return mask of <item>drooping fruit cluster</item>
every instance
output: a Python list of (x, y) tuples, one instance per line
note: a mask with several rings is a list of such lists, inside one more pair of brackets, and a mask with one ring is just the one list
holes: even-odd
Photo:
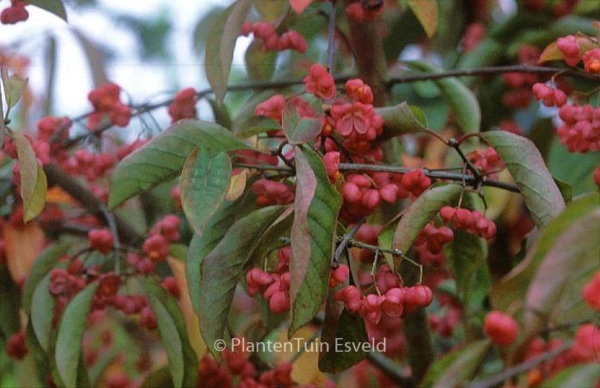
[(553, 88), (545, 84), (541, 83), (537, 83), (533, 85), (532, 90), (536, 99), (541, 100), (543, 104), (547, 107), (560, 107), (566, 104), (567, 100), (567, 96), (562, 90)]
[(485, 150), (476, 150), (472, 152), (467, 155), (467, 159), (483, 174), (487, 174), (494, 171), (499, 171), (504, 168), (504, 164), (502, 160), (493, 147), (489, 147)]
[(590, 105), (567, 105), (562, 106), (559, 110), (559, 116), (563, 121), (556, 130), (561, 144), (566, 145), (569, 152), (579, 152), (583, 153), (600, 150), (600, 108), (595, 108)]
[(364, 216), (370, 215), (380, 204), (382, 200), (393, 205), (398, 199), (407, 198), (411, 195), (418, 196), (431, 186), (431, 181), (424, 173), (422, 169), (415, 169), (405, 174), (396, 174), (381, 172), (374, 172), (369, 175), (365, 174), (352, 173), (346, 176), (342, 186), (342, 194), (344, 201), (341, 216), (349, 220), (356, 220)]
[(246, 276), (246, 282), (247, 292), (250, 296), (254, 296), (260, 293), (264, 299), (268, 301), (270, 310), (277, 314), (289, 311), (290, 307), (290, 281), (289, 264), (291, 257), (291, 247), (287, 246), (279, 249), (278, 254), (278, 263), (274, 272), (266, 272), (258, 268), (254, 268), (249, 271)]
[(485, 333), (492, 342), (500, 346), (508, 346), (512, 344), (516, 341), (519, 329), (518, 323), (511, 316), (499, 311), (493, 311), (488, 313), (484, 321), (484, 326), (483, 328)]
[(439, 213), (441, 217), (446, 223), (450, 223), (455, 230), (462, 229), (486, 239), (491, 239), (495, 236), (497, 229), (494, 221), (486, 219), (484, 215), (477, 210), (471, 211), (464, 208), (455, 208), (447, 206), (441, 208)]
[[(530, 105), (532, 93), (531, 88), (539, 79), (538, 74), (515, 72), (502, 74), (502, 78), (508, 89), (502, 96), (502, 103), (507, 107), (513, 109), (522, 109), (526, 108)], [(524, 44), (518, 49), (517, 60), (520, 65), (536, 65), (541, 51), (537, 47), (530, 45)]]
[(307, 42), (301, 34), (293, 30), (286, 31), (280, 37), (277, 33), (273, 25), (270, 23), (260, 21), (252, 23), (247, 21), (243, 23), (240, 35), (247, 36), (253, 33), (254, 39), (261, 41), (265, 51), (284, 51), (289, 49), (294, 50), (300, 53), (305, 53), (307, 49)]
[(401, 317), (416, 310), (421, 307), (427, 307), (433, 301), (433, 293), (429, 287), (421, 284), (413, 285), (415, 286), (404, 287), (398, 276), (391, 271), (387, 265), (380, 267), (375, 278), (377, 293), (364, 295), (356, 286), (350, 285), (343, 288), (335, 293), (334, 299), (343, 302), (346, 308), (349, 312), (358, 314), (365, 319), (365, 322), (375, 326), (379, 324), (383, 315), (394, 318)]
[(29, 14), (25, 7), (27, 5), (24, 1), (20, 0), (11, 0), (11, 6), (2, 10), (0, 14), (0, 23), (5, 24), (15, 24), (22, 21), (26, 21), (29, 17)]
[(419, 254), (420, 262), (425, 265), (442, 265), (444, 261), (443, 249), (444, 245), (452, 241), (454, 237), (453, 230), (445, 226), (436, 227), (430, 223), (428, 223), (414, 241), (415, 248)]
[(186, 88), (178, 92), (175, 96), (172, 103), (168, 106), (168, 112), (170, 116), (173, 123), (179, 120), (187, 118), (197, 118), (197, 111), (196, 107), (197, 97), (196, 92), (192, 87)]
[(234, 387), (243, 388), (289, 388), (298, 386), (293, 382), (291, 374), (292, 370), (292, 364), (287, 362), (279, 364), (273, 369), (264, 371), (259, 373), (241, 349), (237, 346), (234, 352), (226, 348), (222, 353), (224, 362), (220, 365), (212, 356), (206, 355), (202, 358), (199, 364), (199, 371), (198, 388), (230, 388)]
[(131, 108), (120, 101), (121, 88), (116, 84), (112, 83), (108, 83), (88, 93), (88, 98), (95, 110), (88, 116), (88, 129), (93, 130), (97, 129), (103, 122), (106, 119), (113, 125), (124, 127), (129, 124), (131, 117)]
[(259, 206), (280, 205), (290, 204), (290, 203), (294, 202), (295, 196), (294, 188), (282, 182), (278, 182), (262, 178), (253, 183), (251, 189), (253, 193), (257, 195), (256, 202)]

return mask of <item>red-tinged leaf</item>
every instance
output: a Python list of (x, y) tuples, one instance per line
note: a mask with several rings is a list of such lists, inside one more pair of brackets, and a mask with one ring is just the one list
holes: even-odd
[(220, 153), (214, 156), (196, 147), (188, 157), (183, 166), (180, 190), (183, 210), (190, 224), (196, 233), (203, 234), (205, 225), (218, 209), (220, 205), (224, 200), (229, 188), (231, 177), (232, 166), (228, 155), (224, 153)]
[(23, 309), (26, 313), (31, 314), (31, 301), (34, 291), (38, 284), (56, 265), (67, 252), (69, 247), (69, 245), (63, 242), (60, 242), (45, 249), (35, 260), (29, 272), (24, 285), (21, 302)]
[(187, 333), (184, 317), (175, 299), (155, 280), (151, 278), (139, 278), (139, 281), (143, 288), (156, 317), (158, 329), (169, 363), (169, 367), (174, 387), (178, 388), (194, 386), (197, 384), (198, 368), (198, 359), (194, 350), (190, 344)]
[(291, 235), (292, 259), (290, 265), (291, 284), (290, 289), (292, 312), (292, 319), (289, 332), (290, 337), (300, 327), (310, 321), (320, 309), (326, 299), (327, 293), (331, 262), (335, 243), (337, 218), (342, 202), (341, 196), (331, 184), (325, 170), (322, 159), (315, 151), (295, 146), (295, 155), (297, 183), (295, 205), (295, 212)]
[(316, 138), (321, 133), (322, 127), (322, 121), (318, 118), (305, 118), (301, 117), (297, 110), (294, 102), (290, 101), (285, 106), (283, 113), (282, 128), (290, 144), (302, 144), (310, 141)]
[(541, 229), (565, 209), (565, 202), (560, 191), (547, 168), (543, 158), (533, 143), (524, 137), (503, 131), (493, 131), (485, 133), (481, 136), (492, 145), (502, 159), (507, 168), (513, 177), (527, 206), (530, 211), (535, 225)]
[(429, 221), (431, 221), (443, 206), (449, 206), (454, 204), (462, 191), (462, 186), (455, 184), (450, 184), (441, 186), (435, 186), (425, 192), (413, 203), (409, 207), (399, 222), (396, 228), (393, 239), (393, 245), (394, 249), (399, 249), (405, 253), (409, 250), (418, 235)]
[(411, 106), (406, 101), (397, 105), (389, 107), (384, 107), (376, 108), (376, 112), (383, 118), (384, 122), (383, 134), (376, 140), (382, 141), (409, 133), (418, 132), (428, 128), (427, 118), (422, 110), (415, 106)]
[(241, 27), (246, 18), (252, 4), (252, 0), (240, 0), (234, 3), (219, 15), (213, 25), (207, 40), (205, 56), (205, 62), (206, 74), (211, 87), (214, 91), (217, 102), (221, 104), (226, 94), (233, 56), (236, 41), (240, 33)]
[(213, 156), (221, 152), (250, 148), (249, 146), (235, 137), (230, 131), (216, 124), (197, 120), (180, 120), (155, 138), (148, 144), (130, 155), (118, 164), (113, 175), (109, 198), (109, 207), (113, 208), (135, 195), (175, 178), (181, 171), (187, 158), (196, 147)]
[(490, 294), (492, 305), (496, 310), (506, 311), (510, 308), (514, 308), (514, 300), (525, 300), (525, 296), (528, 288), (538, 268), (559, 237), (569, 228), (580, 221), (582, 217), (595, 211), (600, 205), (600, 196), (597, 194), (591, 194), (572, 202), (567, 206), (566, 210), (548, 224), (546, 228), (542, 230), (538, 239), (521, 262), (499, 282), (495, 285)]
[(45, 203), (47, 184), (46, 174), (38, 163), (36, 156), (29, 141), (22, 132), (13, 132), (13, 139), (17, 148), (18, 160), (20, 165), (21, 185), (21, 195), (23, 202), (24, 214), (23, 219), (26, 222), (34, 218), (43, 210)]
[(82, 355), (82, 341), (93, 297), (100, 282), (93, 282), (87, 286), (81, 291), (68, 303), (63, 313), (58, 327), (54, 357), (58, 374), (66, 387), (73, 387), (80, 386), (81, 381), (78, 375), (81, 353)]
[(472, 381), (481, 364), (492, 347), (490, 341), (486, 339), (471, 343), (457, 350), (447, 353), (433, 363), (429, 369), (423, 381), (420, 386), (422, 388), (453, 388), (461, 386), (468, 382)]
[(67, 22), (67, 16), (65, 8), (61, 0), (24, 0), (25, 3), (30, 4), (45, 10), (57, 16)]
[[(523, 320), (523, 330), (526, 341), (534, 337), (553, 320), (563, 318), (564, 311), (560, 308), (562, 299), (577, 280), (587, 274), (592, 274), (600, 268), (598, 257), (600, 250), (600, 206), (589, 213), (584, 215), (559, 235), (545, 255), (533, 277), (525, 298), (525, 308)], [(578, 299), (582, 296), (579, 290), (575, 295)]]
[(312, 0), (289, 0), (290, 4), (290, 5), (294, 11), (298, 14), (302, 14), (307, 7), (314, 1)]
[[(214, 347), (215, 341), (223, 338), (226, 329), (228, 317), (235, 290), (245, 265), (250, 257), (257, 244), (259, 238), (284, 210), (284, 206), (272, 206), (256, 210), (234, 223), (216, 246), (201, 262), (199, 297), (200, 310), (198, 312), (201, 330), (204, 340), (215, 357), (221, 357)], [(188, 282), (191, 280), (188, 271)]]
[[(538, 59), (538, 63), (542, 63), (555, 60), (563, 60), (564, 56), (562, 52), (558, 48), (556, 41), (554, 41), (547, 46), (542, 53)], [(580, 52), (585, 52), (598, 47), (599, 46), (589, 38), (585, 36), (576, 36), (576, 40), (580, 48)]]
[(430, 39), (435, 33), (437, 29), (438, 25), (438, 6), (436, 0), (408, 0), (408, 4), (411, 9), (419, 21), (426, 33)]
[(44, 231), (37, 222), (30, 222), (24, 225), (13, 225), (9, 223), (3, 227), (2, 236), (5, 245), (6, 261), (8, 267), (11, 275), (15, 282), (20, 283), (26, 279), (36, 259), (45, 247), (47, 240)]

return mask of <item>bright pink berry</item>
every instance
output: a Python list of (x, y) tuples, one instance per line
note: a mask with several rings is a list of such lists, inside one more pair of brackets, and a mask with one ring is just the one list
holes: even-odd
[(254, 112), (256, 116), (264, 116), (269, 117), (281, 123), (282, 121), (283, 110), (286, 103), (285, 98), (281, 95), (275, 95), (267, 100), (257, 105)]
[(26, 356), (28, 352), (28, 348), (25, 341), (25, 333), (23, 329), (10, 337), (7, 342), (6, 347), (6, 354), (9, 356), (18, 360), (22, 360)]
[(349, 268), (348, 266), (343, 264), (339, 264), (338, 267), (331, 270), (329, 285), (331, 287), (335, 287), (339, 284), (344, 283), (347, 279), (349, 275)]
[(556, 41), (558, 49), (563, 53), (563, 57), (566, 63), (570, 66), (576, 66), (581, 59), (579, 43), (574, 35), (567, 35), (567, 36), (559, 38)]
[(361, 79), (351, 79), (346, 82), (345, 87), (347, 96), (354, 101), (360, 102), (364, 104), (373, 104), (373, 94), (371, 89), (369, 85), (365, 84)]
[(197, 118), (197, 112), (196, 105), (197, 99), (196, 92), (193, 88), (189, 87), (182, 90), (178, 92), (175, 96), (173, 101), (168, 108), (168, 112), (171, 117), (172, 122), (187, 118)]
[(159, 234), (156, 234), (149, 237), (144, 241), (143, 248), (144, 253), (154, 262), (158, 262), (162, 261), (166, 259), (168, 255), (168, 243), (167, 239), (163, 236)]
[(512, 344), (516, 341), (519, 329), (518, 323), (510, 316), (500, 311), (491, 311), (486, 317), (484, 321), (484, 326), (483, 328), (485, 333), (492, 342), (500, 346), (508, 346)]
[(309, 93), (313, 94), (317, 97), (324, 99), (331, 99), (335, 97), (336, 91), (335, 81), (326, 68), (319, 64), (313, 64), (310, 69), (309, 74), (304, 78), (305, 90)]
[(108, 253), (112, 249), (114, 242), (114, 238), (111, 232), (107, 229), (95, 229), (88, 232), (89, 245), (90, 249), (94, 249), (104, 254)]
[(598, 271), (590, 282), (584, 286), (583, 293), (583, 297), (586, 303), (591, 307), (600, 312), (600, 271)]

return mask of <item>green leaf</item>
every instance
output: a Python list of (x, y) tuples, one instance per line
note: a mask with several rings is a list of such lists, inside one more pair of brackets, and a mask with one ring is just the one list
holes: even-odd
[(271, 131), (277, 131), (282, 129), (280, 124), (275, 120), (267, 117), (261, 116), (253, 116), (241, 124), (239, 127), (239, 130), (235, 132), (237, 136), (243, 139), (248, 138), (253, 136)]
[[(559, 234), (539, 265), (533, 277), (525, 298), (525, 307), (523, 322), (523, 331), (527, 339), (532, 338), (553, 319), (553, 311), (560, 315), (565, 313), (559, 310), (560, 301), (578, 279), (587, 274), (591, 274), (599, 268), (598, 255), (600, 251), (600, 240), (597, 235), (600, 230), (600, 207), (597, 207)], [(576, 298), (581, 299), (581, 288), (577, 288)]]
[(265, 81), (271, 79), (275, 70), (278, 51), (270, 51), (264, 50), (263, 43), (259, 40), (253, 40), (246, 50), (245, 55), (246, 70), (250, 79), (254, 81)]
[(18, 159), (20, 167), (21, 183), (21, 195), (23, 202), (24, 214), (22, 219), (26, 222), (36, 217), (43, 209), (45, 205), (47, 182), (46, 176), (42, 168), (38, 163), (35, 153), (32, 148), (30, 143), (23, 133), (19, 132), (13, 132), (13, 139), (17, 148)]
[(19, 312), (19, 299), (20, 293), (18, 288), (12, 279), (7, 266), (3, 265), (0, 268), (0, 336), (8, 337), (10, 335), (19, 331), (21, 327), (21, 318)]
[(214, 118), (214, 122), (220, 125), (225, 128), (232, 129), (232, 120), (229, 112), (226, 105), (218, 104), (213, 98), (209, 98), (205, 100), (207, 100), (211, 107)]
[(290, 144), (300, 144), (308, 142), (316, 138), (321, 133), (322, 127), (322, 121), (318, 118), (302, 118), (296, 109), (296, 105), (293, 101), (289, 101), (284, 107), (282, 123), (282, 128)]
[(94, 282), (88, 285), (73, 298), (68, 304), (65, 309), (60, 320), (57, 334), (55, 352), (55, 360), (58, 373), (66, 387), (76, 387), (81, 383), (78, 374), (80, 359), (82, 352), (82, 340), (86, 325), (93, 297), (100, 282)]
[(571, 185), (554, 177), (553, 176), (553, 180), (557, 186), (566, 204), (567, 204), (572, 201), (573, 195), (573, 189)]
[(212, 156), (208, 153), (196, 147), (192, 152), (187, 159), (183, 167), (181, 182), (181, 195), (183, 210), (190, 224), (196, 233), (203, 234), (205, 225), (218, 209), (220, 205), (224, 200), (230, 185), (232, 167), (231, 162), (227, 154), (222, 153)]
[(530, 212), (535, 225), (541, 229), (565, 209), (565, 202), (542, 157), (533, 143), (524, 137), (503, 131), (492, 131), (485, 133), (481, 136), (492, 145), (502, 159), (507, 168), (513, 177)]
[(183, 315), (175, 299), (155, 280), (151, 278), (140, 278), (139, 280), (150, 302), (152, 309), (156, 316), (158, 328), (165, 351), (167, 354), (169, 365), (174, 387), (188, 387), (193, 386), (197, 383), (198, 365), (198, 359), (189, 341)]
[(491, 281), (487, 265), (487, 243), (481, 238), (464, 230), (456, 230), (454, 233), (454, 239), (444, 247), (445, 261), (453, 275), (456, 282), (457, 294), (465, 307), (474, 310), (481, 306), (481, 304), (485, 298), (491, 284)]
[(289, 0), (271, 0), (266, 2), (261, 0), (253, 0), (254, 7), (256, 8), (260, 15), (262, 20), (269, 22), (274, 22), (276, 18), (285, 15), (288, 11), (290, 7), (290, 3)]
[(186, 261), (189, 251), (188, 246), (181, 244), (170, 244), (169, 246), (168, 255), (178, 260), (182, 261)]
[(258, 239), (283, 211), (286, 207), (280, 206), (272, 206), (256, 210), (234, 223), (222, 239), (208, 255), (203, 260), (201, 266), (199, 297), (200, 310), (198, 311), (202, 336), (215, 358), (220, 356), (214, 347), (215, 340), (223, 338), (227, 323), (228, 316), (236, 287), (245, 265), (256, 246)]
[(529, 250), (525, 259), (499, 282), (495, 285), (490, 294), (492, 305), (496, 310), (506, 311), (515, 300), (524, 300), (526, 292), (539, 266), (548, 253), (552, 248), (562, 233), (575, 224), (579, 223), (582, 217), (595, 211), (600, 205), (600, 196), (597, 194), (591, 194), (572, 202), (567, 206), (566, 210), (548, 224), (546, 228), (542, 231), (535, 245)]
[(215, 21), (207, 38), (205, 57), (205, 66), (207, 78), (215, 94), (216, 100), (221, 104), (226, 94), (233, 56), (236, 41), (240, 33), (241, 27), (250, 9), (252, 2), (249, 0), (240, 0), (234, 3), (219, 15)]
[[(345, 370), (365, 359), (368, 354), (360, 347), (364, 344), (369, 342), (364, 323), (364, 319), (357, 314), (351, 314), (345, 309), (340, 310), (338, 306), (341, 303), (331, 300), (329, 300), (327, 305), (321, 338), (321, 343), (329, 345), (321, 348), (325, 350), (319, 354), (319, 370), (326, 373), (337, 373)], [(351, 348), (354, 351), (344, 351)]]
[(20, 98), (28, 82), (28, 79), (23, 79), (17, 74), (13, 74), (9, 76), (5, 68), (4, 67), (1, 73), (2, 77), (2, 82), (4, 89), (6, 103), (9, 109), (15, 106)]
[(389, 107), (384, 107), (376, 108), (376, 113), (380, 115), (384, 121), (383, 135), (378, 138), (378, 141), (382, 141), (409, 133), (418, 132), (428, 128), (427, 119), (424, 112), (419, 107), (409, 105), (406, 101), (397, 105)]
[(443, 206), (449, 206), (454, 204), (462, 191), (462, 187), (455, 184), (449, 184), (441, 186), (435, 186), (425, 192), (412, 204), (408, 208), (396, 227), (393, 239), (393, 247), (400, 250), (404, 253), (408, 252), (414, 241), (418, 235), (429, 221), (431, 221)]
[(201, 264), (204, 259), (216, 246), (234, 223), (239, 211), (238, 207), (234, 203), (225, 202), (213, 217), (209, 221), (207, 225), (205, 234), (201, 236), (197, 234), (193, 235), (188, 251), (186, 269), (186, 276), (191, 300), (195, 311), (199, 316), (203, 308), (200, 299), (201, 290), (200, 286), (201, 270)]
[(67, 22), (67, 16), (65, 8), (61, 0), (23, 0), (27, 3), (45, 10), (57, 16)]
[(49, 292), (50, 276), (49, 272), (36, 286), (31, 299), (31, 307), (30, 320), (33, 326), (33, 330), (42, 349), (46, 352), (48, 352), (52, 336), (52, 323), (56, 301), (55, 297)]
[(163, 367), (153, 371), (149, 374), (139, 388), (174, 388), (174, 387), (170, 372), (168, 367)]
[(300, 327), (310, 321), (320, 309), (327, 296), (330, 267), (334, 249), (334, 240), (336, 236), (336, 222), (342, 203), (341, 196), (331, 184), (325, 170), (322, 159), (315, 151), (294, 146), (295, 154), (297, 185), (296, 191), (294, 220), (291, 233), (291, 246), (293, 259), (290, 264), (291, 285), (290, 290), (292, 317), (289, 333), (289, 337)]
[(436, 0), (408, 0), (408, 4), (411, 9), (421, 24), (427, 35), (430, 39), (434, 35), (437, 29), (438, 25), (438, 6)]
[(593, 152), (584, 154), (568, 152), (567, 148), (559, 143), (558, 139), (554, 139), (547, 159), (548, 167), (554, 178), (569, 183), (572, 187), (574, 197), (586, 193), (598, 190), (592, 178), (594, 171), (598, 165), (600, 158), (600, 152)]
[(159, 184), (175, 178), (181, 171), (189, 154), (197, 147), (211, 155), (233, 150), (250, 148), (246, 144), (239, 140), (230, 132), (217, 124), (196, 120), (180, 120), (155, 138), (148, 144), (127, 157), (117, 166), (113, 175), (109, 199), (109, 207), (113, 209), (124, 201), (143, 191), (148, 190)]
[(461, 386), (472, 380), (491, 347), (490, 341), (486, 339), (471, 343), (464, 347), (446, 354), (433, 363), (427, 373), (419, 388), (453, 388)]
[(549, 379), (542, 382), (539, 386), (541, 388), (572, 387), (586, 387), (600, 380), (600, 369), (595, 361), (587, 364), (571, 366), (559, 371)]
[[(479, 132), (481, 123), (481, 112), (478, 100), (473, 93), (465, 84), (456, 78), (451, 77), (435, 80), (434, 81), (440, 89), (455, 113), (457, 122), (463, 131), (469, 133)], [(432, 73), (438, 73), (443, 70), (429, 63), (420, 61), (409, 61), (405, 64), (412, 69), (418, 70), (423, 72)]]
[(33, 296), (33, 293), (39, 283), (55, 266), (68, 251), (69, 245), (63, 242), (60, 242), (45, 249), (36, 259), (26, 279), (23, 290), (22, 299), (22, 307), (26, 313), (31, 314), (31, 300)]

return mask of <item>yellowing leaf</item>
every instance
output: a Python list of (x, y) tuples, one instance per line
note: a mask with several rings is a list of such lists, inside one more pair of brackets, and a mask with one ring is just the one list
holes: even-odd
[(9, 223), (4, 226), (2, 236), (5, 246), (7, 264), (12, 278), (17, 283), (24, 281), (27, 277), (34, 262), (46, 244), (46, 238), (44, 233), (40, 226), (35, 222), (31, 222), (21, 226), (14, 226)]
[(433, 36), (437, 29), (438, 23), (438, 6), (436, 0), (408, 0), (408, 4), (411, 9), (421, 24), (427, 35), (430, 39)]
[(244, 192), (246, 185), (248, 171), (244, 168), (240, 173), (232, 176), (231, 179), (229, 189), (225, 197), (225, 200), (230, 201), (234, 201), (238, 199)]
[(206, 352), (207, 347), (200, 333), (199, 326), (199, 320), (197, 315), (194, 311), (191, 301), (185, 272), (186, 263), (171, 257), (168, 258), (168, 263), (177, 282), (181, 295), (179, 302), (186, 324), (187, 331), (191, 345), (200, 360)]
[(23, 215), (25, 223), (34, 218), (44, 209), (47, 185), (47, 180), (43, 169), (39, 166), (34, 152), (29, 141), (22, 132), (12, 132), (17, 149), (18, 159), (20, 165), (21, 185), (21, 196), (23, 201), (24, 215)]

